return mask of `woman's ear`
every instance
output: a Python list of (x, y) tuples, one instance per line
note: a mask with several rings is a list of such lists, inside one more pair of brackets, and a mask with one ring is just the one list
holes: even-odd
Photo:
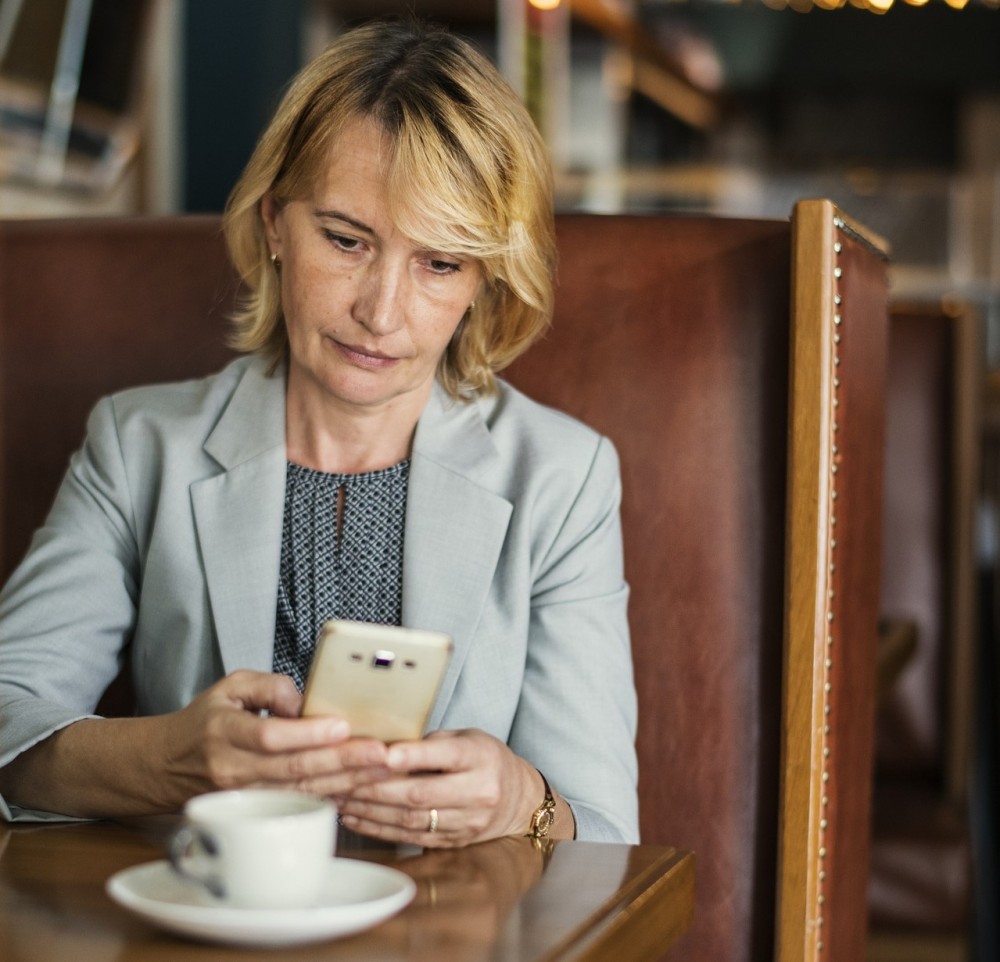
[(485, 296), (489, 291), (491, 286), (481, 271), (481, 275), (477, 287), (473, 294), (469, 307), (470, 311), (475, 306), (476, 302)]
[(280, 254), (280, 244), (279, 220), (281, 212), (281, 208), (274, 196), (273, 192), (269, 191), (261, 198), (260, 205), (261, 216), (264, 224), (266, 238), (271, 254)]

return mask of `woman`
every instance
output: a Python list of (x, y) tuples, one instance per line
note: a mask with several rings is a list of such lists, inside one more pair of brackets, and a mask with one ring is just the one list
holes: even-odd
[[(543, 332), (550, 314), (554, 249), (550, 176), (543, 146), (523, 107), (487, 60), (448, 32), (401, 24), (373, 24), (344, 36), (294, 81), (229, 200), (225, 235), (250, 295), (237, 321), (235, 345), (247, 355), (205, 381), (127, 391), (99, 403), (48, 520), (0, 599), (0, 789), (15, 809), (88, 816), (172, 811), (199, 791), (255, 784), (297, 787), (336, 798), (345, 826), (371, 838), (447, 847), (510, 834), (636, 840), (635, 713), (621, 561), (617, 462), (611, 444), (578, 423), (532, 403), (494, 376)], [(334, 616), (442, 630), (454, 637), (455, 654), (424, 740), (391, 745), (352, 736), (340, 718), (300, 718), (301, 690), (320, 623)], [(130, 643), (140, 718), (102, 719), (90, 715)]]

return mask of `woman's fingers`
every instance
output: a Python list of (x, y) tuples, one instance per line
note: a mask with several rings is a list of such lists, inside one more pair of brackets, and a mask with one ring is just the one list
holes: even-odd
[(294, 718), (302, 699), (291, 680), (283, 676), (241, 670), (218, 682), (173, 717), (176, 769), (192, 782), (202, 781), (200, 790), (262, 784), (303, 788), (310, 791), (345, 792), (389, 774), (384, 766), (386, 745), (370, 739), (350, 739), (347, 722), (337, 717)]
[(264, 755), (276, 755), (324, 747), (345, 742), (350, 736), (349, 726), (343, 719), (331, 717), (325, 718), (294, 719), (275, 717), (265, 718), (243, 710), (234, 712), (227, 710), (221, 716), (221, 736), (236, 748)]
[(334, 794), (347, 792), (380, 779), (395, 777), (384, 765), (384, 744), (366, 739), (356, 739), (333, 746), (267, 755), (253, 754), (253, 765), (260, 779), (279, 784), (289, 784), (315, 794)]
[(424, 773), (405, 775), (392, 772), (392, 777), (382, 781), (362, 786), (354, 793), (351, 800), (361, 802), (377, 802), (400, 809), (461, 808), (488, 808), (494, 804), (499, 791), (491, 786), (494, 780), (489, 773), (481, 773), (478, 769), (469, 771)]
[(475, 841), (483, 827), (470, 818), (466, 810), (434, 809), (410, 809), (350, 801), (338, 804), (338, 813), (343, 824), (352, 831), (387, 841), (419, 845), (427, 848), (465, 845)]
[(430, 733), (422, 739), (395, 743), (388, 747), (387, 764), (395, 770), (402, 772), (457, 770), (473, 767), (477, 761), (481, 761), (483, 747), (499, 746), (503, 744), (480, 730), (441, 730)]
[(205, 693), (228, 699), (238, 706), (248, 711), (268, 711), (272, 714), (291, 718), (298, 717), (302, 703), (302, 696), (289, 676), (242, 669), (227, 675)]
[[(528, 820), (526, 799), (533, 789), (534, 769), (501, 742), (480, 730), (436, 733), (420, 741), (394, 744), (387, 752), (386, 765), (397, 772), (394, 777), (365, 784), (337, 798), (344, 824), (356, 831), (384, 839), (428, 846), (457, 845), (513, 833), (522, 833)], [(432, 819), (430, 812), (437, 812), (437, 819)]]

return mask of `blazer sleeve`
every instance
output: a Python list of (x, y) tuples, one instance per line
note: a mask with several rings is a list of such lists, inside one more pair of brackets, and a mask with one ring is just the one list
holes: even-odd
[(119, 445), (112, 399), (105, 399), (92, 411), (83, 448), (74, 455), (46, 522), (36, 533), (29, 550), (0, 595), (0, 765), (74, 721), (92, 714), (107, 685), (116, 675), (133, 629), (139, 565), (128, 481)]
[(635, 744), (637, 710), (627, 618), (628, 589), (624, 577), (620, 514), (621, 487), (617, 455), (610, 441), (600, 437), (584, 481), (576, 491), (564, 492), (569, 505), (558, 531), (537, 563), (533, 584), (525, 677), (510, 738), (512, 750), (535, 764), (573, 807), (579, 839), (638, 842), (637, 767)]

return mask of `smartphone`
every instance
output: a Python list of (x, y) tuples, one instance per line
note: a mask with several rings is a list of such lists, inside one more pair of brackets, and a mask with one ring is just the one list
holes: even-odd
[(321, 629), (306, 685), (302, 715), (307, 716), (335, 714), (348, 720), (353, 735), (377, 738), (385, 742), (418, 739), (422, 736), (453, 650), (452, 639), (445, 633), (341, 620), (330, 620)]

